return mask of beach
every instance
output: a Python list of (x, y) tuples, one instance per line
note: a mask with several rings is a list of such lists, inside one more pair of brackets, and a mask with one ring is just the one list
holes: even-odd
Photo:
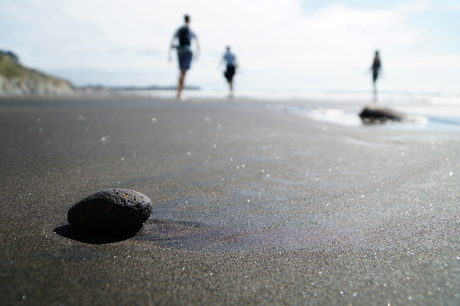
[[(2, 184), (0, 224), (0, 305), (7, 305), (337, 305), (456, 305), (460, 303), (459, 181), (460, 177), (459, 135), (456, 129), (409, 128), (401, 123), (378, 125), (344, 124), (317, 118), (319, 114), (357, 114), (364, 104), (360, 102), (341, 103), (320, 100), (292, 101), (236, 99), (194, 98), (182, 103), (169, 98), (113, 95), (109, 97), (50, 98), (20, 98), (0, 99), (1, 168)], [(147, 195), (154, 204), (152, 215), (140, 231), (126, 237), (92, 237), (74, 232), (67, 223), (67, 212), (72, 205), (90, 193), (111, 187), (132, 189)]]

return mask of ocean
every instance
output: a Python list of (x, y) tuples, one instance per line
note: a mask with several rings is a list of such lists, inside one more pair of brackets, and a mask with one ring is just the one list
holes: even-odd
[[(272, 109), (295, 114), (319, 121), (350, 126), (358, 126), (362, 124), (358, 114), (364, 105), (375, 103), (395, 110), (409, 116), (409, 122), (382, 125), (382, 128), (418, 130), (437, 130), (449, 132), (460, 132), (460, 93), (432, 93), (410, 92), (385, 92), (379, 93), (377, 102), (373, 101), (373, 94), (369, 91), (316, 91), (274, 90), (246, 90), (236, 92), (235, 98), (239, 100), (246, 100), (263, 103), (263, 105)], [(183, 92), (189, 101), (196, 103), (204, 99), (218, 99), (231, 101), (228, 97), (228, 92), (220, 90), (187, 90)], [(146, 90), (124, 92), (125, 94), (149, 97), (174, 98), (177, 92), (173, 91)]]

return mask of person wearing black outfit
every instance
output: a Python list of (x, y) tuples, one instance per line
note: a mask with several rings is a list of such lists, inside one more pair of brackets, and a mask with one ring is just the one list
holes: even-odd
[(375, 51), (375, 55), (373, 63), (370, 69), (372, 71), (373, 79), (374, 100), (375, 102), (377, 99), (376, 80), (377, 80), (380, 70), (381, 66), (381, 62), (379, 56), (379, 50)]

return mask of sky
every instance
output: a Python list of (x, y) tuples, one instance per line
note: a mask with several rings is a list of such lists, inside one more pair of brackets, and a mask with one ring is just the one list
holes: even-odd
[(460, 93), (460, 17), (460, 0), (375, 1), (371, 0), (320, 1), (304, 0), (235, 0), (231, 1), (211, 0), (172, 0), (166, 1), (136, 0), (0, 0), (0, 49), (15, 51), (23, 65), (69, 80), (76, 85), (140, 86), (155, 85), (176, 85), (179, 72), (177, 60), (173, 52), (173, 61), (168, 61), (168, 51), (173, 34), (183, 23), (183, 14), (191, 15), (190, 27), (197, 35), (202, 50), (187, 75), (186, 84), (199, 86), (204, 89), (218, 90), (227, 88), (222, 72), (224, 67), (218, 65), (227, 45), (231, 46), (241, 66), (235, 79), (235, 88), (243, 90), (316, 90), (361, 91), (370, 90), (372, 84), (370, 70), (375, 50), (379, 50), (382, 63), (382, 73), (377, 85), (380, 91)]

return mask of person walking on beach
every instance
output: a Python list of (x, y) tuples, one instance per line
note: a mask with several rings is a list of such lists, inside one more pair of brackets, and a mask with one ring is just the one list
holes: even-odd
[(377, 101), (377, 97), (376, 82), (377, 79), (380, 71), (381, 66), (381, 62), (379, 56), (379, 50), (375, 51), (375, 55), (373, 63), (370, 69), (372, 71), (373, 81), (374, 99), (374, 101)]
[[(171, 53), (173, 48), (177, 49), (177, 53), (178, 57), (180, 72), (179, 80), (177, 90), (177, 99), (181, 100), (185, 100), (185, 96), (182, 96), (182, 91), (184, 86), (185, 76), (188, 69), (190, 69), (192, 58), (197, 59), (198, 54), (200, 49), (197, 37), (194, 32), (191, 31), (189, 27), (190, 19), (191, 18), (187, 15), (184, 16), (185, 25), (179, 28), (175, 33), (172, 39), (169, 52), (169, 60), (172, 61)], [(194, 57), (191, 48), (191, 40), (194, 39), (197, 47), (196, 51), (196, 55)], [(176, 46), (174, 43), (176, 40), (179, 42)]]
[(226, 60), (226, 70), (224, 73), (225, 78), (226, 78), (230, 88), (230, 93), (229, 98), (233, 98), (233, 78), (236, 71), (237, 63), (236, 58), (234, 54), (230, 52), (230, 46), (225, 47), (227, 50), (220, 62), (221, 63)]

